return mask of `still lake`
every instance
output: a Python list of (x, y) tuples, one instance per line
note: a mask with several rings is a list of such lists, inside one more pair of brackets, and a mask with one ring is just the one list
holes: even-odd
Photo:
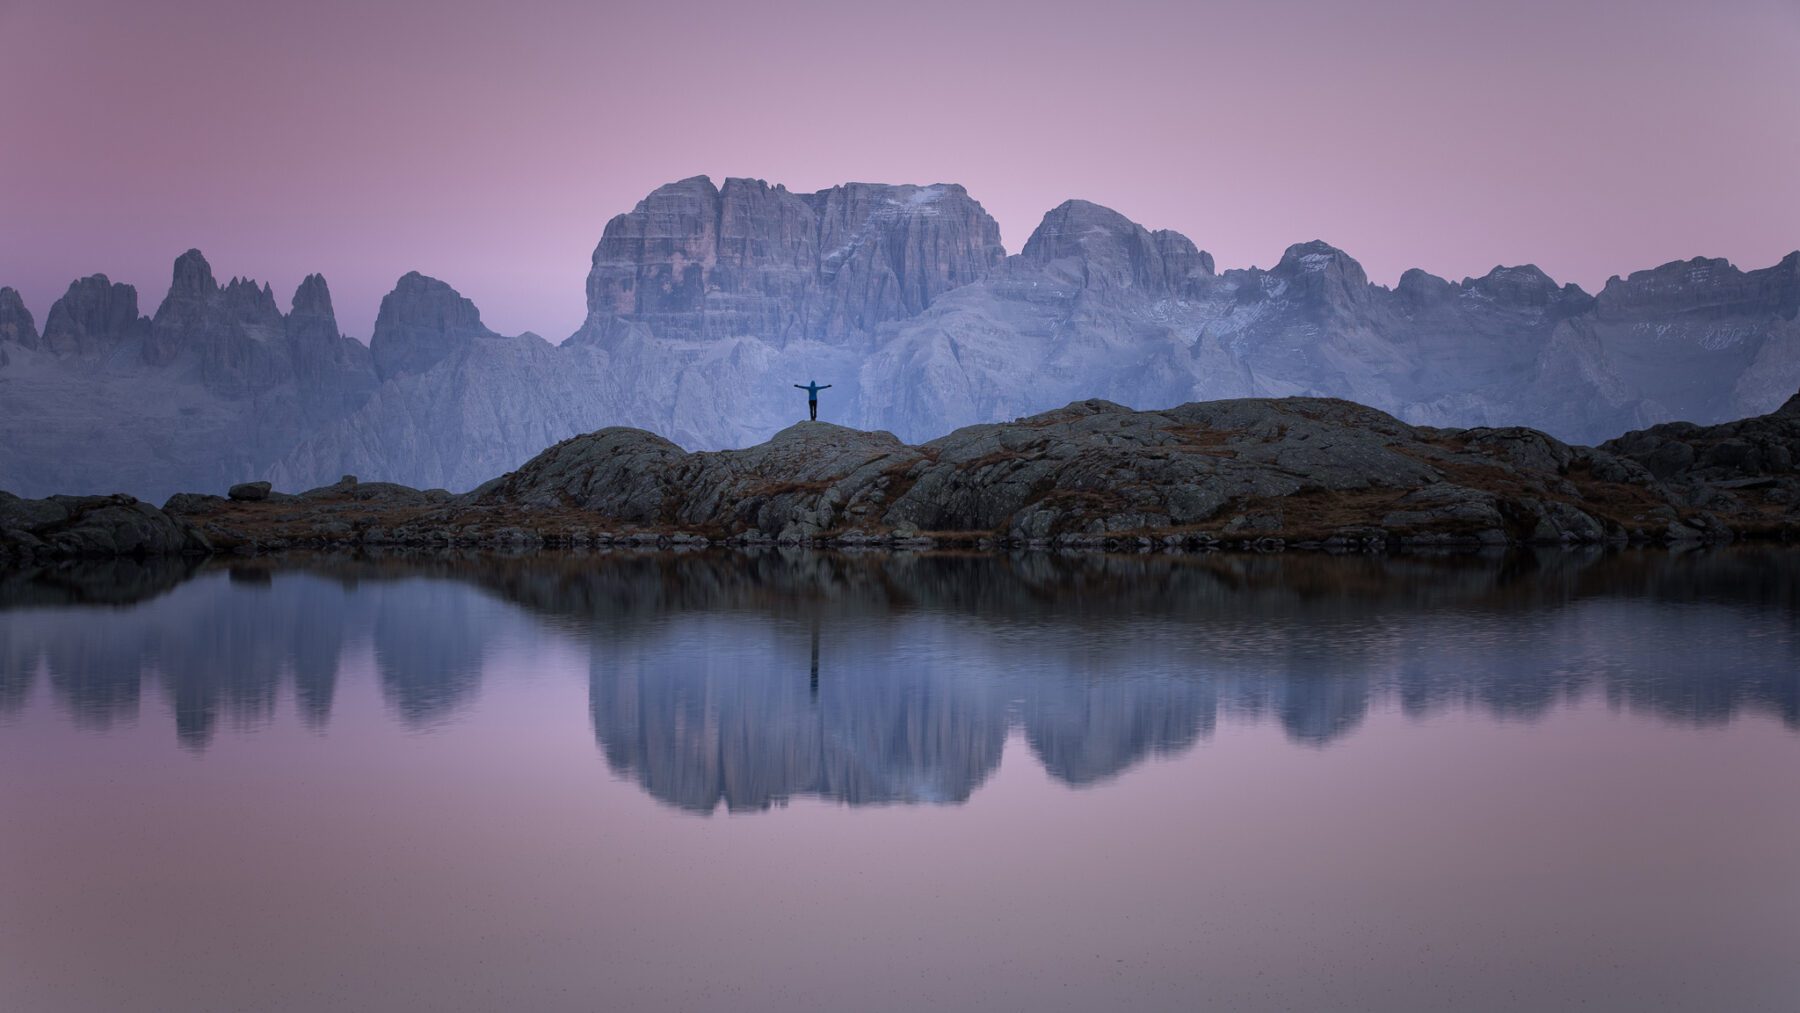
[(1740, 549), (1687, 554), (1550, 552), (1481, 559), (725, 554), (249, 562), (232, 568), (122, 564), (0, 575), (0, 1010), (652, 1010), (941, 1009), (1792, 1010), (1800, 1005), (1800, 552)]

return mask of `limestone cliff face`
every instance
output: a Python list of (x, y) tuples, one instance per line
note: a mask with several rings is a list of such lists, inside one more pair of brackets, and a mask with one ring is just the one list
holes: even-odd
[(324, 278), (314, 275), (299, 286), (290, 315), (281, 314), (269, 286), (237, 277), (221, 287), (200, 251), (187, 251), (175, 263), (169, 292), (152, 318), (139, 315), (136, 289), (98, 275), (79, 280), (51, 307), (42, 336), (34, 338), (0, 295), (0, 334), (17, 333), (7, 367), (10, 397), (0, 420), (0, 482), (16, 492), (132, 493), (156, 499), (185, 488), (220, 488), (259, 477), (298, 442), (363, 404), (377, 382), (367, 347), (339, 333)]
[(503, 336), (462, 331), (460, 342), (448, 349), (437, 347), (438, 361), (416, 373), (403, 368), (378, 384), (356, 408), (294, 441), (262, 474), (284, 488), (306, 488), (349, 474), (431, 488), (469, 489), (507, 467), (529, 457), (531, 450), (603, 424), (599, 419), (612, 417), (603, 394), (604, 377), (567, 365), (557, 349), (536, 335)]
[[(366, 358), (378, 381), (318, 426), (297, 435), (262, 472), (282, 487), (317, 486), (348, 473), (426, 487), (469, 488), (529, 457), (536, 449), (602, 424), (616, 413), (606, 392), (618, 381), (600, 371), (603, 363), (577, 349), (558, 349), (537, 335), (501, 336), (485, 326), (475, 305), (446, 283), (414, 272), (402, 277), (383, 300)], [(289, 323), (301, 318), (308, 287), (304, 283)]]
[[(1769, 410), (1800, 383), (1800, 254), (1764, 271), (1740, 272), (1718, 261), (1670, 265), (1614, 284), (1598, 299), (1571, 285), (1559, 285), (1534, 266), (1498, 267), (1484, 276), (1455, 282), (1408, 270), (1394, 290), (1370, 283), (1354, 257), (1322, 241), (1292, 245), (1274, 267), (1212, 272), (1204, 254), (1172, 259), (1192, 269), (1160, 270), (1140, 228), (1104, 209), (1071, 201), (1050, 213), (1023, 253), (978, 282), (943, 295), (924, 312), (886, 329), (859, 374), (860, 422), (921, 440), (950, 427), (1023, 414), (1091, 395), (1145, 407), (1201, 398), (1277, 395), (1336, 395), (1379, 407), (1411, 422), (1441, 425), (1530, 423), (1572, 440), (1597, 441), (1636, 426), (1675, 417), (1711, 422)], [(1154, 232), (1167, 245), (1180, 237)]]
[(10, 345), (23, 349), (36, 349), (40, 347), (41, 340), (33, 318), (17, 290), (10, 287), (0, 287), (0, 367), (10, 362), (6, 347)]
[(1049, 212), (1021, 250), (1021, 260), (1033, 265), (1048, 266), (1064, 262), (1079, 275), (1082, 287), (1091, 291), (1133, 287), (1151, 298), (1189, 296), (1201, 290), (1214, 273), (1212, 258), (1179, 233), (1167, 230), (1151, 232), (1111, 210), (1086, 201), (1069, 200)]
[(319, 399), (329, 405), (352, 407), (365, 399), (374, 385), (374, 367), (369, 347), (339, 333), (328, 286), (322, 274), (311, 274), (304, 279), (293, 296), (290, 313), (282, 320), (293, 377), (298, 384), (316, 393)]
[(498, 337), (483, 324), (477, 307), (444, 282), (413, 272), (400, 278), (393, 291), (383, 298), (369, 347), (379, 378), (385, 381), (426, 372), (438, 363), (465, 353), (478, 339)]
[(1627, 428), (1672, 420), (1711, 423), (1769, 411), (1800, 384), (1800, 254), (1791, 254), (1775, 266), (1744, 272), (1722, 260), (1700, 258), (1668, 264), (1609, 282), (1597, 297), (1592, 313), (1571, 319), (1546, 364), (1547, 368), (1587, 378), (1596, 395), (1585, 400), (1585, 434), (1597, 440)]
[(845, 341), (879, 323), (917, 313), (941, 293), (979, 279), (1003, 257), (996, 222), (957, 185), (903, 186), (848, 184), (804, 196), (759, 180), (730, 178), (718, 189), (703, 175), (658, 188), (633, 210), (610, 221), (595, 252), (587, 285), (589, 318), (577, 339), (602, 340), (637, 328), (664, 340), (715, 340), (750, 336), (777, 346), (798, 341)]
[(272, 387), (292, 376), (283, 318), (269, 286), (236, 276), (223, 286), (216, 284), (209, 264), (199, 250), (189, 250), (176, 260), (170, 289), (152, 320), (143, 351), (143, 361), (154, 367), (178, 366), (195, 371), (206, 384), (229, 394)]
[(826, 299), (818, 328), (828, 340), (868, 331), (883, 322), (915, 315), (944, 293), (984, 278), (1004, 257), (997, 224), (958, 184), (924, 186), (851, 183), (817, 192), (806, 198), (818, 221), (819, 275)]
[(781, 187), (744, 179), (728, 179), (721, 191), (706, 177), (695, 177), (657, 189), (632, 212), (611, 220), (594, 255), (588, 282), (589, 328), (601, 328), (618, 321), (640, 322), (661, 337), (676, 340), (700, 340), (748, 333), (776, 341), (801, 338), (816, 294), (816, 221), (805, 202)]
[(1793, 315), (1800, 307), (1800, 253), (1794, 253), (1771, 268), (1744, 272), (1721, 258), (1696, 258), (1668, 263), (1654, 269), (1635, 272), (1625, 279), (1611, 278), (1598, 297), (1598, 318), (1605, 322), (1630, 321), (1677, 316), (1707, 320), (1728, 319), (1747, 314)]
[(139, 317), (136, 291), (133, 286), (113, 283), (102, 273), (72, 282), (66, 293), (53, 305), (46, 319), (42, 343), (44, 349), (55, 356), (102, 356), (125, 344), (141, 340), (147, 335), (149, 320)]

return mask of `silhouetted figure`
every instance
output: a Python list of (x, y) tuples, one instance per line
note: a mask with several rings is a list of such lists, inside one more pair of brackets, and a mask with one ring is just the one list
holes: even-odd
[(819, 619), (815, 616), (812, 621), (811, 632), (811, 657), (810, 690), (811, 696), (816, 699), (819, 688)]
[(797, 389), (807, 390), (810, 421), (817, 421), (818, 391), (828, 389), (831, 385), (817, 385), (815, 381), (810, 381), (805, 385), (792, 385)]

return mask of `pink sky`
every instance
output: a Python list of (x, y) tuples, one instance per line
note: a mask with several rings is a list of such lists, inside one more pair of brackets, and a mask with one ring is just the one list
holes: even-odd
[(1008, 251), (1017, 251), (1045, 211), (1069, 196), (1097, 200), (1150, 227), (1179, 229), (1228, 267), (1271, 264), (1287, 244), (1321, 237), (1346, 249), (1382, 284), (1414, 265), (1454, 278), (1524, 261), (1594, 291), (1609, 276), (1701, 254), (1764, 267), (1800, 244), (1800, 5), (1791, 0), (1470, 3), (1303, 0), (1229, 4), (1132, 2), (690, 3), (430, 3), (0, 0), (0, 283), (20, 288), (39, 323), (70, 279), (97, 271), (137, 285), (145, 313), (161, 301), (175, 255), (197, 245), (221, 278), (242, 274), (273, 282), (283, 307), (305, 272), (327, 275), (345, 331), (367, 339), (380, 297), (408, 269), (439, 276), (476, 301), (494, 329), (564, 338), (584, 315), (582, 279), (605, 222), (661, 183), (689, 175), (751, 175), (806, 191), (850, 180), (963, 183), (1000, 222)]

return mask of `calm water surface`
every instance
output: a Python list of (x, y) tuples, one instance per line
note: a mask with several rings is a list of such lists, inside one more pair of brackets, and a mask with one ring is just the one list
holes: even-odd
[(1301, 558), (1101, 559), (793, 555), (338, 561), (191, 571), (131, 565), (0, 575), (0, 1010), (1246, 1009), (1789, 1010), (1800, 1008), (1800, 557), (1771, 550), (1681, 555), (1563, 554), (1458, 561)]

